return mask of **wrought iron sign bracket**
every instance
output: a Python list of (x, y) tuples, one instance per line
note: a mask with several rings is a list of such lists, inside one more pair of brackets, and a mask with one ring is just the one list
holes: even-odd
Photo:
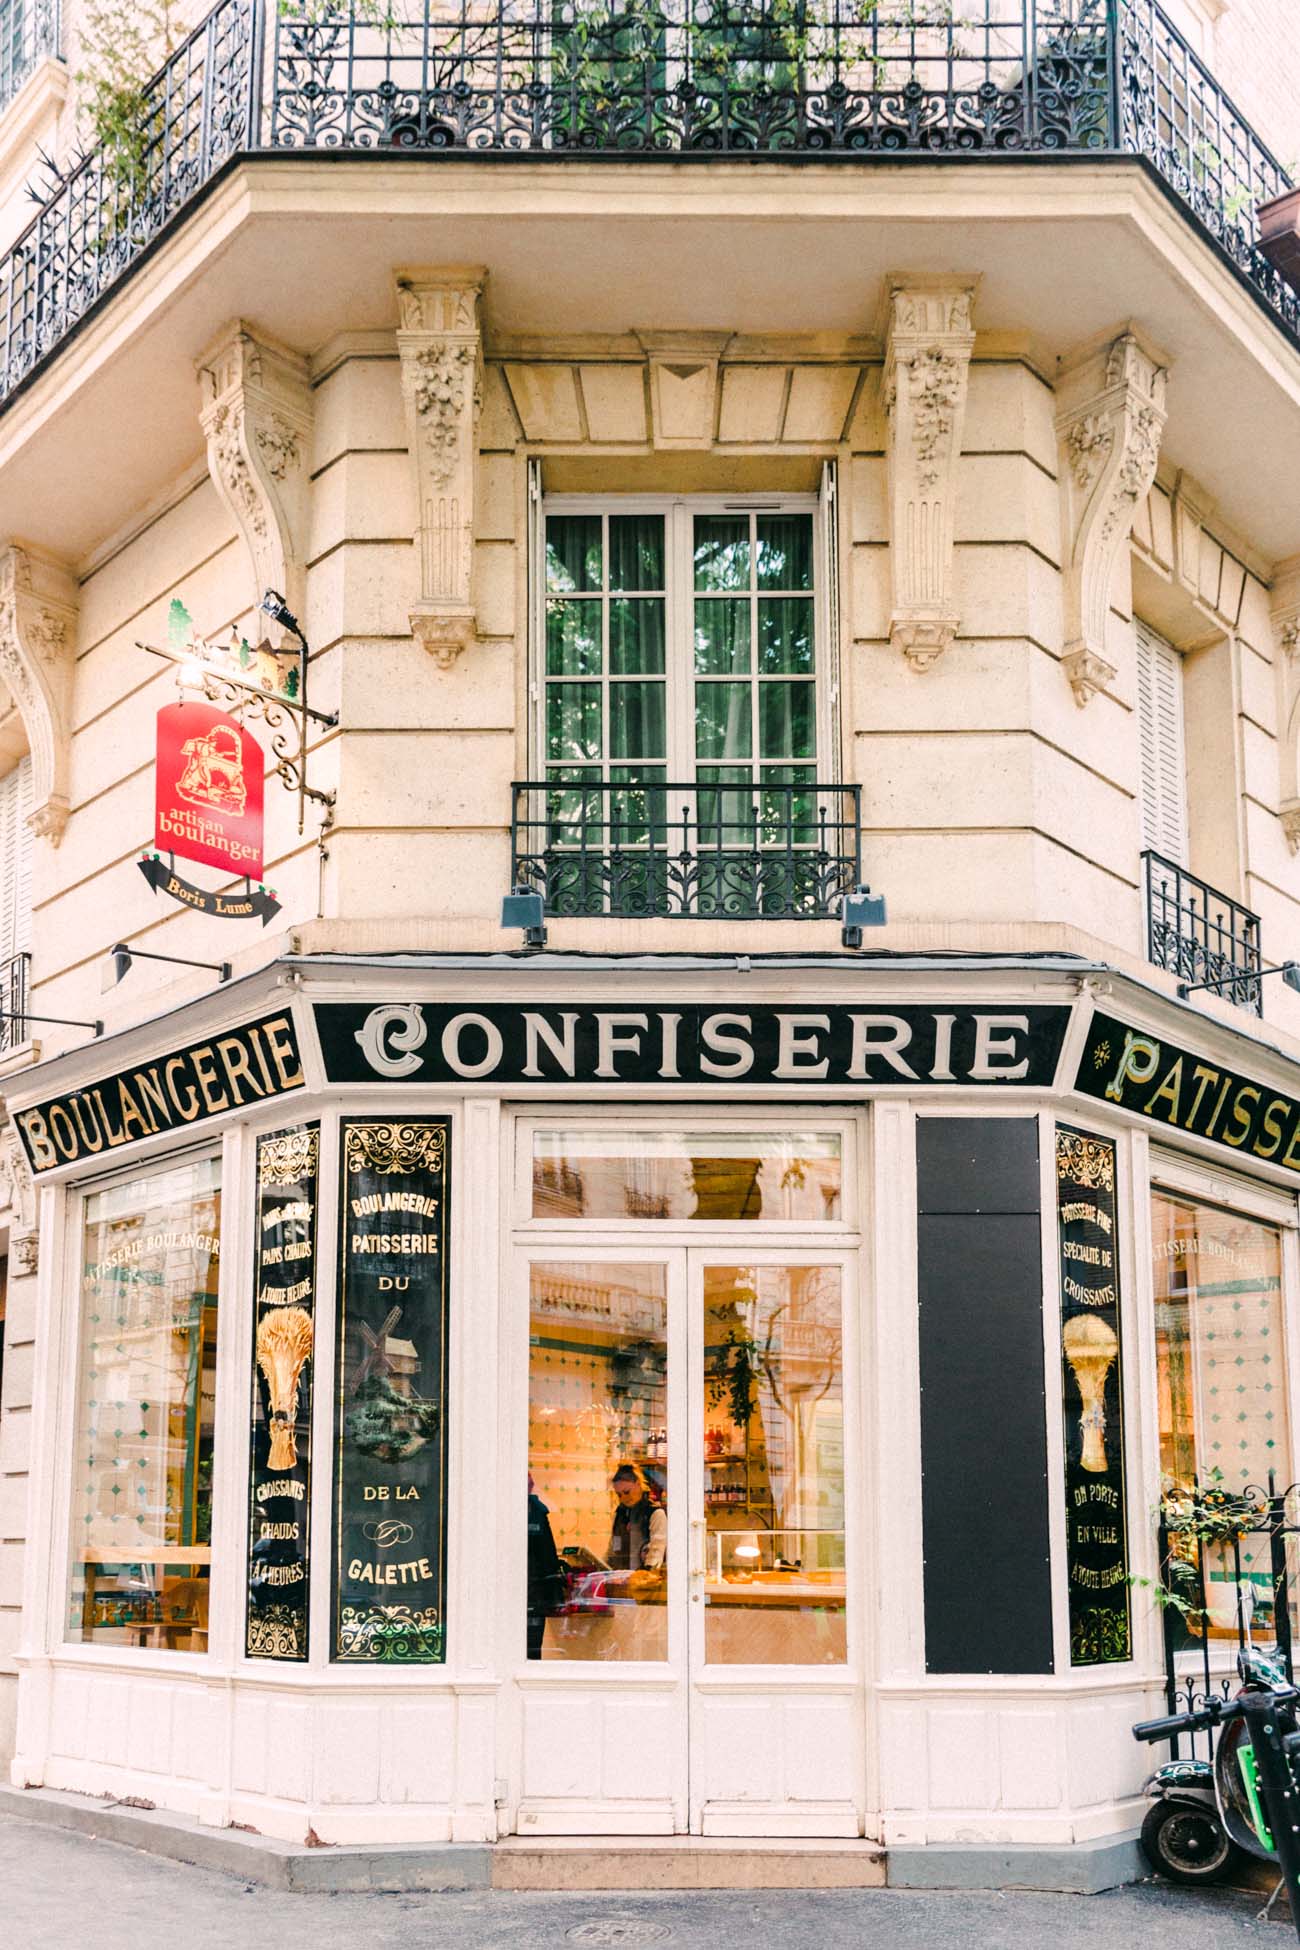
[[(295, 636), (297, 647), (283, 689), (274, 690), (246, 675), (232, 654), (219, 652), (203, 641), (171, 642), (166, 647), (138, 642), (136, 646), (178, 667), (180, 688), (197, 690), (211, 704), (233, 710), (241, 721), (263, 722), (269, 731), (274, 774), (298, 799), (298, 833), (303, 834), (308, 801), (319, 809), (321, 820), (319, 840), (322, 848), (333, 821), (336, 794), (311, 784), (308, 778), (308, 735), (311, 724), (331, 729), (339, 723), (339, 712), (323, 712), (309, 705), (308, 692), (310, 655), (307, 640), (279, 592), (267, 591), (259, 607)], [(252, 650), (250, 670), (262, 671), (272, 662), (279, 670), (294, 651)]]

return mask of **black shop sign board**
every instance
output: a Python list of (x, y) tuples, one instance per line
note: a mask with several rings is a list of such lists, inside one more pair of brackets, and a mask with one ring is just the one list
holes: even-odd
[(1135, 1028), (1105, 1013), (1096, 1013), (1088, 1027), (1074, 1089), (1109, 1106), (1131, 1112), (1160, 1129), (1207, 1139), (1243, 1161), (1266, 1161), (1300, 1175), (1300, 1100), (1204, 1057), (1166, 1038)]
[(317, 1003), (314, 1017), (330, 1082), (535, 1085), (680, 1084), (742, 1088), (787, 1084), (818, 1088), (938, 1085), (1051, 1087), (1070, 1014), (1068, 1005), (899, 1005), (796, 1007), (732, 1004), (452, 1002)]
[(285, 1010), (173, 1050), (16, 1113), (15, 1119), (31, 1168), (35, 1174), (87, 1159), (164, 1132), (189, 1130), (218, 1116), (253, 1108), (304, 1087), (305, 1081), (292, 1013)]

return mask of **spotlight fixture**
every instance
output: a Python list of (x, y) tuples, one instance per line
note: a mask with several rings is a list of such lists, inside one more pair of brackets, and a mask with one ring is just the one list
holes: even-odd
[(860, 885), (842, 897), (841, 908), (841, 945), (847, 949), (859, 949), (862, 945), (863, 929), (884, 926), (887, 919), (885, 896), (873, 895), (867, 886)]
[(509, 895), (504, 896), (502, 901), (501, 924), (503, 928), (521, 928), (524, 932), (525, 946), (531, 949), (540, 949), (546, 944), (545, 905), (543, 895), (524, 884), (517, 884)]
[(290, 631), (294, 635), (305, 652), (307, 648), (305, 637), (297, 619), (289, 609), (284, 596), (274, 589), (267, 589), (263, 594), (259, 607), (273, 622)]

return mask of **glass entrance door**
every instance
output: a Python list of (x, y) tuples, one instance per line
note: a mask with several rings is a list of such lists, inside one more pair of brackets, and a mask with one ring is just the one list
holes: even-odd
[(522, 1761), (520, 1831), (859, 1834), (861, 1819), (861, 1656), (849, 1628), (850, 1537), (856, 1517), (845, 1471), (850, 1364), (845, 1347), (850, 1254), (671, 1247), (649, 1256), (530, 1257), (526, 1263), (529, 1309), (526, 1664), (521, 1675)]

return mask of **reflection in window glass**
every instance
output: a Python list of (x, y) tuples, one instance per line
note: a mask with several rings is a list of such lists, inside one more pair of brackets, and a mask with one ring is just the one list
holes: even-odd
[(72, 1527), (69, 1631), (72, 1639), (197, 1651), (207, 1648), (220, 1214), (219, 1161), (210, 1157), (92, 1194), (85, 1207)]
[[(1186, 1490), (1197, 1477), (1203, 1485), (1219, 1471), (1226, 1489), (1266, 1488), (1271, 1470), (1283, 1485), (1289, 1481), (1290, 1436), (1286, 1399), (1281, 1277), (1281, 1234), (1274, 1228), (1217, 1208), (1156, 1191), (1152, 1198), (1152, 1243), (1161, 1469), (1166, 1489)], [(1207, 1552), (1208, 1601), (1212, 1625), (1226, 1630), (1235, 1623), (1235, 1570), (1221, 1546)], [(1245, 1538), (1241, 1544), (1242, 1569), (1255, 1585), (1261, 1622), (1271, 1617), (1272, 1591), (1266, 1538)]]
[(529, 1659), (661, 1660), (667, 1657), (667, 1310), (665, 1269), (661, 1264), (537, 1263), (530, 1273), (530, 1334), (527, 1622)]
[(541, 1131), (534, 1134), (532, 1217), (541, 1218), (699, 1220), (832, 1221), (841, 1217), (841, 1151), (839, 1134), (825, 1132), (757, 1133), (640, 1133), (612, 1130)]
[(704, 1268), (704, 1453), (706, 1661), (727, 1664), (825, 1664), (845, 1661), (844, 1477), (841, 1278), (839, 1268), (715, 1266)]

